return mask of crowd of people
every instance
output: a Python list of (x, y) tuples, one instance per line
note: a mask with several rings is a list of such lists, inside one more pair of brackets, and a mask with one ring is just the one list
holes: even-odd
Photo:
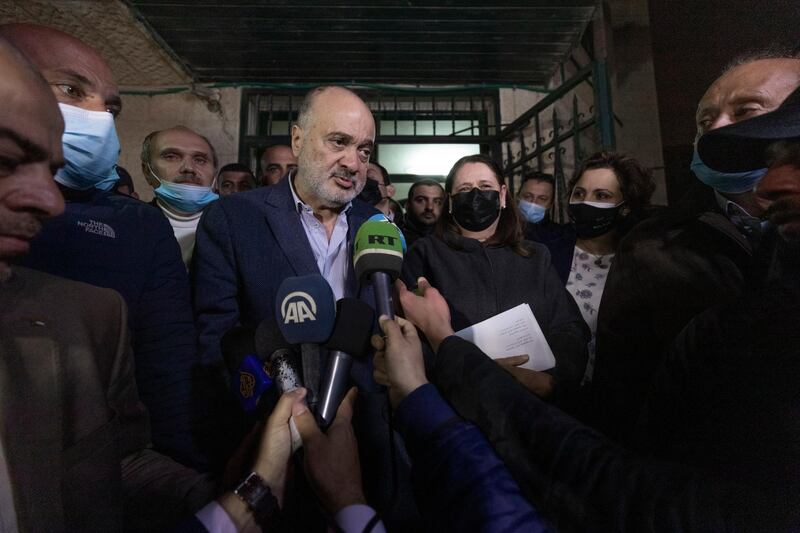
[[(141, 170), (155, 197), (149, 204), (140, 201), (129, 173), (117, 165), (120, 147), (114, 122), (123, 105), (112, 73), (98, 51), (62, 31), (28, 24), (1, 25), (0, 138), (0, 531), (467, 531), (797, 531), (800, 521), (800, 56), (788, 51), (750, 54), (731, 63), (698, 103), (693, 171), (699, 180), (676, 206), (653, 207), (654, 180), (649, 169), (630, 155), (603, 151), (586, 157), (567, 184), (568, 224), (554, 221), (555, 178), (545, 172), (527, 170), (515, 192), (495, 159), (479, 153), (458, 159), (444, 181), (417, 180), (401, 207), (389, 171), (374, 160), (375, 120), (359, 94), (341, 86), (320, 86), (306, 93), (288, 144), (266, 147), (256, 172), (241, 163), (221, 164), (208, 137), (181, 125), (149, 133), (142, 143)], [(315, 338), (291, 346), (273, 330), (317, 315), (317, 303), (302, 290), (283, 294), (286, 281), (323, 277), (335, 301), (360, 300), (384, 311), (370, 327), (371, 347), (343, 359), (338, 347)], [(536, 370), (527, 364), (536, 354), (488, 354), (455, 332), (527, 303), (550, 351), (555, 364)], [(336, 364), (347, 359), (347, 386), (332, 425), (321, 428), (316, 409)], [(255, 410), (241, 407), (256, 385), (243, 364), (255, 352), (267, 378)], [(356, 275), (359, 252), (404, 259), (395, 272), (379, 259), (371, 270), (385, 277)], [(284, 375), (288, 359), (301, 362), (302, 386), (288, 386)], [(355, 321), (339, 328), (358, 338)]]

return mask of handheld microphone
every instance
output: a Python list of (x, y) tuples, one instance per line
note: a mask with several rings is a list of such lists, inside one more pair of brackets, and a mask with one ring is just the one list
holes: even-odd
[(358, 358), (366, 356), (370, 350), (370, 337), (375, 316), (371, 307), (358, 299), (344, 298), (337, 302), (336, 319), (332, 334), (325, 346), (330, 350), (328, 365), (320, 395), (317, 416), (318, 425), (325, 432), (335, 418), (338, 408), (348, 389), (353, 357)]
[(368, 220), (357, 230), (354, 248), (354, 267), (358, 279), (369, 279), (373, 286), (375, 293), (376, 307), (379, 315), (385, 315), (394, 320), (394, 307), (392, 299), (392, 283), (400, 274), (402, 266), (405, 240), (398, 228), (392, 223), (375, 220)]
[(237, 396), (244, 411), (250, 413), (255, 411), (261, 397), (273, 384), (272, 380), (264, 369), (261, 361), (257, 355), (256, 346), (254, 342), (254, 333), (252, 329), (239, 326), (228, 331), (221, 339), (221, 348), (226, 366), (231, 378), (231, 388)]
[(255, 348), (259, 358), (263, 363), (263, 368), (265, 372), (276, 384), (281, 394), (303, 386), (298, 367), (297, 355), (292, 345), (286, 341), (277, 324), (272, 319), (266, 319), (259, 324), (255, 334)]
[(320, 374), (320, 356), (318, 344), (327, 341), (333, 328), (335, 317), (335, 300), (329, 284), (320, 274), (286, 278), (281, 284), (276, 292), (275, 313), (280, 329), (287, 342), (294, 344), (301, 344), (303, 381), (308, 392), (307, 403), (312, 412), (315, 410), (319, 392)]

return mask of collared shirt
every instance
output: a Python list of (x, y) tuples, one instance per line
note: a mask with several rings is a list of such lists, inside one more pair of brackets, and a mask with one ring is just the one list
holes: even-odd
[[(376, 518), (376, 511), (367, 505), (359, 504), (353, 504), (342, 509), (335, 515), (334, 520), (339, 528), (346, 533), (362, 533), (368, 524)], [(211, 501), (194, 515), (210, 533), (236, 533), (236, 528), (231, 518), (220, 504), (216, 501)], [(374, 533), (385, 533), (385, 527), (381, 520), (376, 521), (370, 531)]]
[(352, 206), (351, 202), (345, 205), (336, 219), (333, 231), (329, 241), (324, 224), (317, 219), (312, 208), (300, 199), (296, 192), (293, 184), (294, 174), (288, 174), (288, 179), (295, 206), (312, 250), (319, 270), (331, 287), (336, 301), (344, 297), (347, 277), (351, 262), (350, 249), (347, 239), (348, 229), (347, 213)]
[(737, 203), (726, 198), (714, 189), (714, 194), (718, 205), (723, 213), (746, 238), (753, 239), (757, 242), (763, 232), (766, 222), (757, 217), (753, 216), (745, 209)]

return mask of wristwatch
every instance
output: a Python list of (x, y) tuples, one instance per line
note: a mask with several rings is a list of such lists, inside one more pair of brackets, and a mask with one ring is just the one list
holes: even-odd
[(263, 529), (270, 529), (268, 526), (274, 527), (280, 512), (277, 500), (264, 480), (255, 472), (251, 472), (244, 481), (243, 480), (233, 492), (247, 505), (254, 515), (256, 523)]

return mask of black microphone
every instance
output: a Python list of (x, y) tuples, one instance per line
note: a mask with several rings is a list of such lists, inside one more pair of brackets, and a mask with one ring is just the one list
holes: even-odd
[(405, 247), (405, 240), (400, 230), (386, 219), (380, 220), (373, 218), (362, 224), (356, 234), (354, 249), (354, 266), (357, 277), (361, 280), (366, 278), (370, 280), (374, 289), (377, 310), (380, 315), (386, 315), (391, 319), (395, 318), (392, 297), (392, 282), (400, 275)]
[(303, 386), (298, 356), (293, 345), (289, 344), (285, 339), (274, 319), (265, 319), (258, 327), (255, 334), (255, 348), (259, 358), (264, 362), (265, 371), (276, 384), (280, 393), (282, 394)]
[(366, 356), (370, 351), (370, 338), (374, 321), (374, 313), (371, 307), (358, 299), (344, 298), (336, 302), (336, 318), (332, 334), (325, 346), (330, 350), (327, 370), (323, 381), (316, 415), (318, 424), (324, 432), (335, 419), (338, 408), (348, 389), (353, 357), (358, 358)]
[(231, 389), (237, 397), (244, 411), (250, 413), (255, 411), (262, 395), (272, 386), (273, 382), (264, 369), (261, 361), (256, 354), (256, 349), (254, 340), (255, 334), (252, 328), (238, 326), (225, 333), (221, 340), (221, 349), (224, 361), (229, 372), (231, 380)]

